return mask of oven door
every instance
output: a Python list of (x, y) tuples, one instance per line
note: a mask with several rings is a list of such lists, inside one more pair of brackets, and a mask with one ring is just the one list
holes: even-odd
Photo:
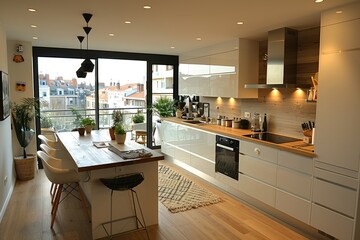
[(238, 180), (239, 158), (239, 149), (235, 147), (235, 148), (230, 147), (217, 143), (216, 146), (215, 170), (215, 172), (218, 172), (228, 176), (229, 177)]

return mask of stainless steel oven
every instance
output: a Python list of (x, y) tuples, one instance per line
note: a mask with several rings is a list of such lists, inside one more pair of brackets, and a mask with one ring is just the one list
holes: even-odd
[(237, 140), (222, 136), (217, 135), (216, 138), (216, 147), (215, 168), (215, 172), (218, 172), (236, 180), (238, 180), (239, 164), (239, 141)]

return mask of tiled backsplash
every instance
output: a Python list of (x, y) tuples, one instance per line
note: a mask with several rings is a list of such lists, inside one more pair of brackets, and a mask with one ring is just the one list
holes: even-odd
[(210, 103), (210, 117), (217, 118), (218, 114), (229, 118), (238, 117), (244, 118), (244, 112), (250, 112), (252, 117), (254, 112), (258, 112), (263, 116), (266, 112), (268, 121), (268, 131), (286, 135), (301, 138), (303, 137), (301, 126), (301, 123), (311, 121), (315, 121), (316, 111), (316, 103), (311, 102), (311, 103), (305, 101), (306, 97), (306, 92), (302, 90), (290, 89), (282, 89), (278, 90), (266, 89), (259, 89), (259, 99), (243, 99), (202, 97), (200, 101)]

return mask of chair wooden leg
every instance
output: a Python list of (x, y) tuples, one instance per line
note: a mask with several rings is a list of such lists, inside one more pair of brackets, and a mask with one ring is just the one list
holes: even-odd
[(51, 201), (52, 205), (54, 203), (57, 192), (58, 186), (58, 184), (54, 184), (52, 185), (53, 191)]
[(53, 228), (53, 226), (55, 219), (58, 207), (59, 204), (62, 191), (63, 184), (59, 184), (56, 194), (56, 196), (52, 211), (52, 215), (51, 226), (49, 227)]
[(90, 222), (91, 222), (91, 217), (88, 210), (87, 209), (87, 208), (84, 195), (83, 194), (82, 190), (79, 183), (76, 183), (77, 185), (78, 190), (80, 197), (83, 207), (85, 214), (86, 218), (87, 216)]

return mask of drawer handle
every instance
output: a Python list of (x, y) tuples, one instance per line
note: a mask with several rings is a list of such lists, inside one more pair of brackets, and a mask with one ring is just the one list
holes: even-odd
[(261, 152), (259, 148), (255, 148), (254, 151), (256, 155), (260, 155)]

